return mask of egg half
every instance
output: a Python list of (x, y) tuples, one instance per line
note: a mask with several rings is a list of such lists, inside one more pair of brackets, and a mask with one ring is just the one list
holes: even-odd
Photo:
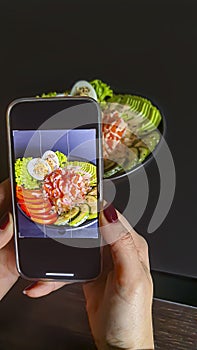
[(57, 169), (58, 167), (59, 169), (59, 161), (57, 155), (56, 156), (55, 152), (49, 150), (47, 151), (43, 154), (42, 159), (47, 162), (50, 167), (52, 171)]
[(30, 160), (27, 165), (27, 169), (30, 175), (37, 180), (43, 180), (45, 176), (51, 172), (52, 170), (48, 162), (43, 159), (39, 158), (35, 158), (31, 160)]

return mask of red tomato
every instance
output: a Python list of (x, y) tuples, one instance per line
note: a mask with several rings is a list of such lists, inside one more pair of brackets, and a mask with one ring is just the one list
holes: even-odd
[(17, 185), (16, 188), (16, 195), (17, 199), (23, 199), (22, 188), (22, 187)]
[(30, 214), (27, 208), (24, 204), (20, 204), (20, 207), (23, 212), (28, 216), (30, 216)]
[(22, 193), (25, 198), (33, 199), (37, 199), (41, 197), (42, 199), (43, 195), (43, 194), (41, 190), (31, 190), (23, 189)]
[(57, 215), (55, 214), (51, 215), (50, 217), (50, 214), (47, 218), (37, 217), (32, 217), (31, 215), (31, 219), (35, 222), (40, 224), (47, 225), (47, 224), (49, 225), (55, 223), (55, 222), (57, 219)]
[(24, 201), (26, 202), (23, 203), (25, 203), (28, 209), (48, 209), (50, 208), (51, 210), (51, 205), (49, 201), (36, 202), (32, 203)]
[(51, 210), (51, 206), (47, 207), (49, 208), (28, 208), (29, 211), (32, 216), (37, 215), (50, 214)]

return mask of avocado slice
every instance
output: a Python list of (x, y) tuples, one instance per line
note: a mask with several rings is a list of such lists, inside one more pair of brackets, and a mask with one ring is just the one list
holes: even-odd
[(82, 170), (91, 174), (91, 180), (90, 178), (91, 183), (96, 183), (97, 179), (97, 174), (96, 165), (86, 162), (78, 161), (72, 161), (68, 162), (68, 164), (76, 166), (80, 166)]
[(79, 214), (80, 210), (80, 209), (78, 206), (71, 209), (71, 210), (66, 213), (61, 215), (57, 220), (55, 223), (55, 225), (64, 225), (68, 223), (68, 222), (72, 220)]
[[(115, 102), (121, 104), (130, 106), (130, 110), (136, 112), (138, 115), (138, 117), (143, 116), (144, 119), (139, 129), (139, 133), (142, 134), (149, 131), (149, 132), (157, 128), (161, 121), (162, 117), (160, 112), (157, 108), (157, 107), (152, 104), (151, 101), (147, 100), (147, 99), (140, 96), (124, 94), (116, 95), (115, 94), (107, 101), (112, 103)], [(126, 120), (127, 122), (130, 118), (124, 116), (125, 121)]]
[(97, 198), (94, 196), (89, 194), (86, 196), (86, 200), (90, 208), (90, 213), (88, 219), (89, 220), (96, 218), (97, 218), (98, 214), (97, 205)]
[(90, 210), (90, 208), (88, 204), (84, 203), (79, 205), (80, 211), (79, 215), (78, 215), (72, 220), (68, 223), (70, 225), (68, 226), (76, 227), (80, 225), (86, 221), (89, 216)]

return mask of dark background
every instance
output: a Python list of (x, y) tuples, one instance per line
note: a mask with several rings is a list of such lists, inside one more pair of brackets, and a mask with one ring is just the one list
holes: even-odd
[[(197, 246), (195, 213), (196, 209), (196, 172), (194, 168), (196, 157), (196, 124), (197, 36), (197, 10), (196, 1), (141, 0), (101, 1), (59, 1), (43, 0), (19, 1), (0, 1), (0, 140), (1, 157), (0, 176), (1, 181), (8, 176), (8, 169), (6, 141), (5, 113), (7, 105), (15, 98), (35, 95), (50, 91), (62, 91), (70, 87), (77, 80), (99, 78), (107, 82), (117, 92), (138, 94), (149, 98), (160, 107), (167, 120), (167, 141), (172, 152), (176, 168), (177, 176), (176, 196), (169, 214), (161, 228), (161, 241), (151, 239), (151, 260), (154, 270), (169, 270), (168, 257), (171, 264), (177, 263), (184, 276), (179, 276), (153, 271), (155, 286), (155, 297), (168, 299), (192, 305), (197, 305), (197, 281), (186, 276), (196, 274), (197, 262), (195, 251)], [(17, 322), (13, 315), (19, 312), (19, 308), (12, 308), (21, 292), (19, 282), (3, 301), (0, 322), (3, 326), (3, 320), (12, 318), (12, 323)], [(158, 187), (158, 175), (153, 161), (147, 171), (150, 176), (150, 187)], [(33, 306), (32, 302), (20, 297), (20, 307), (28, 313)], [(33, 304), (45, 309), (44, 303), (55, 302), (56, 298), (49, 297)], [(147, 210), (147, 215), (150, 215), (156, 202), (156, 193)], [(147, 217), (138, 226), (142, 234)], [(160, 248), (160, 254), (153, 253)]]

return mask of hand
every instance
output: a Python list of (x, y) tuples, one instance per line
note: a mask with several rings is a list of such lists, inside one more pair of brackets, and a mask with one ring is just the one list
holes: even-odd
[(17, 280), (19, 275), (16, 268), (14, 248), (13, 235), (13, 230), (12, 215), (8, 212), (10, 209), (10, 185), (8, 179), (0, 184), (0, 243), (0, 301)]
[[(105, 240), (108, 244), (103, 248), (103, 273), (96, 281), (84, 283), (83, 287), (86, 300), (86, 306), (91, 330), (97, 346), (99, 350), (120, 349), (141, 349), (154, 349), (152, 322), (152, 308), (153, 286), (149, 268), (148, 247), (145, 239), (136, 233), (125, 218), (118, 212), (118, 221), (116, 211), (110, 206), (105, 212), (106, 218), (102, 213), (100, 217), (100, 230)], [(43, 286), (45, 295), (63, 285), (63, 283), (56, 282), (51, 285), (40, 281), (35, 284), (26, 291), (27, 295), (31, 297), (35, 297), (39, 296), (38, 285)]]
[[(151, 312), (152, 300), (152, 282), (149, 270), (148, 252), (147, 245), (144, 239), (135, 232), (123, 216), (118, 214), (120, 220), (116, 220), (116, 213), (111, 206), (104, 212), (109, 214), (111, 209), (111, 214), (105, 217), (102, 213), (100, 219), (101, 233), (109, 245), (112, 255), (112, 260), (108, 246), (104, 247), (104, 267), (102, 275), (95, 281), (84, 284), (84, 291), (87, 303), (87, 310), (91, 329), (97, 345), (99, 349), (110, 349), (110, 346), (128, 349), (149, 349), (153, 348), (152, 320)], [(4, 296), (17, 280), (19, 276), (16, 267), (14, 248), (12, 215), (7, 213), (10, 209), (10, 185), (8, 179), (0, 185), (0, 215), (1, 219), (0, 226), (0, 299)], [(26, 289), (25, 294), (31, 297), (39, 297), (50, 293), (66, 284), (63, 282), (48, 282), (38, 281)], [(116, 221), (110, 224), (109, 221)], [(105, 219), (110, 216), (110, 220)]]
[(116, 212), (112, 206), (109, 206), (100, 217), (100, 229), (105, 240), (110, 246), (112, 258), (110, 262), (109, 247), (104, 247), (104, 269), (102, 274), (96, 281), (88, 283), (84, 285), (84, 291), (87, 303), (87, 310), (90, 326), (97, 346), (99, 350), (110, 349), (154, 349), (152, 322), (152, 308), (153, 286), (149, 268), (148, 247), (146, 241), (139, 235), (135, 232), (125, 218), (120, 214), (116, 215)]

